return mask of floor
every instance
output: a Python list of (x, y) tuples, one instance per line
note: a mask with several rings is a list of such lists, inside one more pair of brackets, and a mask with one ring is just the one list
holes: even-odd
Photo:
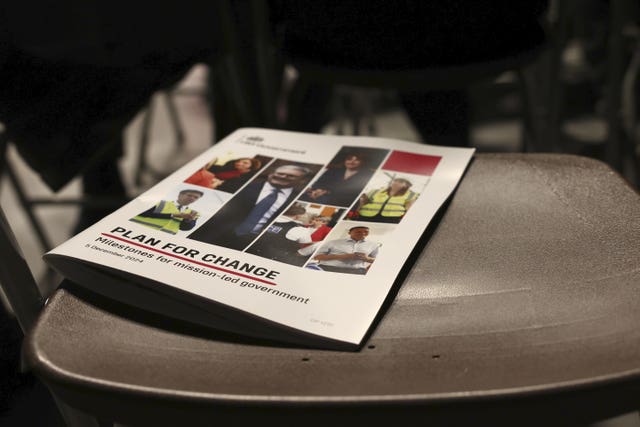
[[(152, 122), (151, 147), (148, 151), (149, 164), (153, 167), (155, 173), (143, 175), (142, 185), (136, 185), (134, 171), (138, 158), (143, 111), (138, 115), (126, 129), (126, 154), (121, 163), (121, 168), (131, 197), (140, 194), (154, 182), (154, 175), (167, 174), (210, 146), (213, 129), (207, 104), (201, 94), (205, 93), (207, 69), (200, 64), (194, 68), (180, 85), (173, 99), (178, 109), (182, 127), (186, 136), (183, 148), (177, 147), (167, 112), (165, 95), (157, 94), (154, 99), (156, 106)], [(24, 255), (44, 294), (52, 291), (52, 282), (41, 259), (43, 250), (38, 243), (10, 185), (4, 179), (0, 191), (0, 201), (22, 248)], [(520, 137), (521, 129), (519, 121), (512, 117), (497, 121), (484, 121), (473, 126), (472, 143), (482, 151), (520, 151)], [(68, 238), (77, 218), (78, 209), (74, 207), (41, 207), (38, 214), (52, 242), (57, 245)], [(375, 123), (378, 135), (416, 141), (420, 138), (399, 109), (387, 108), (375, 114)], [(79, 195), (81, 190), (79, 181), (74, 181), (56, 195), (52, 195), (33, 172), (22, 161), (12, 149), (9, 154), (11, 161), (17, 168), (21, 178), (31, 195), (61, 197)], [(584, 140), (601, 138), (606, 130), (602, 121), (591, 119), (587, 121), (567, 124), (568, 130)], [(607, 422), (606, 426), (640, 427), (640, 418), (634, 413)], [(45, 391), (39, 386), (34, 389), (34, 399), (47, 399)], [(339, 123), (335, 122), (326, 128), (325, 132), (334, 132)], [(23, 406), (27, 414), (29, 405)], [(21, 414), (14, 415), (18, 420)]]

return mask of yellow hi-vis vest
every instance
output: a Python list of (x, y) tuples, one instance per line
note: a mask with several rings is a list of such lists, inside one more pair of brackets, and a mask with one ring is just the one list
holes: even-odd
[(417, 193), (409, 190), (402, 195), (390, 197), (385, 189), (372, 191), (367, 195), (369, 202), (362, 206), (359, 211), (359, 214), (364, 217), (373, 217), (379, 214), (380, 216), (397, 218), (403, 216), (406, 212), (406, 202), (417, 199)]
[[(180, 224), (182, 220), (181, 218), (156, 218), (146, 217), (138, 215), (130, 220), (136, 222), (173, 234), (176, 234), (179, 230)], [(189, 208), (180, 211), (175, 203), (171, 201), (160, 201), (155, 207), (153, 211), (154, 213), (169, 214), (189, 213), (193, 211)]]

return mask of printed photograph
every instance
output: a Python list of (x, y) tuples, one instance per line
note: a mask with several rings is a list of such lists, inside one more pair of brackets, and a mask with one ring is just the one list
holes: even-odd
[(330, 232), (344, 213), (345, 209), (315, 204), (296, 202), (286, 210), (283, 214), (270, 224), (260, 236), (246, 251), (259, 256), (297, 266), (302, 266)]
[(192, 185), (182, 185), (162, 200), (150, 201), (148, 209), (130, 219), (130, 221), (161, 231), (171, 234), (176, 234), (193, 230), (199, 222), (201, 216), (201, 212), (219, 208), (224, 202), (224, 198), (218, 198), (202, 189)]
[(378, 257), (385, 240), (390, 238), (395, 226), (386, 224), (372, 224), (347, 221), (338, 223), (313, 255), (306, 268), (315, 270), (351, 274), (367, 274), (368, 270)]
[(318, 179), (311, 184), (300, 198), (300, 200), (327, 205), (348, 207), (356, 200), (361, 192), (386, 156), (390, 150), (346, 146), (342, 148), (327, 166)]
[(347, 215), (347, 220), (366, 221), (397, 224), (401, 221), (424, 190), (430, 178), (426, 176), (404, 174), (382, 170), (376, 174)]
[(184, 181), (186, 183), (229, 193), (234, 193), (250, 180), (265, 166), (273, 159), (265, 156), (256, 155), (252, 157), (232, 156), (214, 158)]
[(188, 238), (233, 249), (241, 250), (245, 248), (273, 221), (277, 218), (295, 201), (314, 175), (319, 171), (322, 165), (309, 163), (293, 162), (286, 160), (278, 159), (273, 162), (255, 179), (238, 192), (218, 211), (207, 221), (189, 236)]

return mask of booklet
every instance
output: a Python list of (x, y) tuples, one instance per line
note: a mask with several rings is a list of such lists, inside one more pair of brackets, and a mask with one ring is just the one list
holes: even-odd
[(475, 150), (471, 149), (434, 146), (382, 138), (309, 134), (243, 127), (224, 139), (140, 196), (45, 255), (45, 260), (64, 276), (84, 288), (138, 309), (236, 334), (329, 349), (357, 350), (406, 262), (431, 219), (456, 187)]

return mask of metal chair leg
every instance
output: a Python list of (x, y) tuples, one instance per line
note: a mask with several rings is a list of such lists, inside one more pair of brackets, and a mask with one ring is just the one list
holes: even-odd
[(40, 223), (36, 217), (33, 208), (33, 203), (27, 199), (25, 190), (13, 168), (9, 163), (5, 161), (3, 166), (7, 176), (11, 182), (20, 204), (24, 211), (39, 242), (45, 251), (52, 250), (53, 246)]

